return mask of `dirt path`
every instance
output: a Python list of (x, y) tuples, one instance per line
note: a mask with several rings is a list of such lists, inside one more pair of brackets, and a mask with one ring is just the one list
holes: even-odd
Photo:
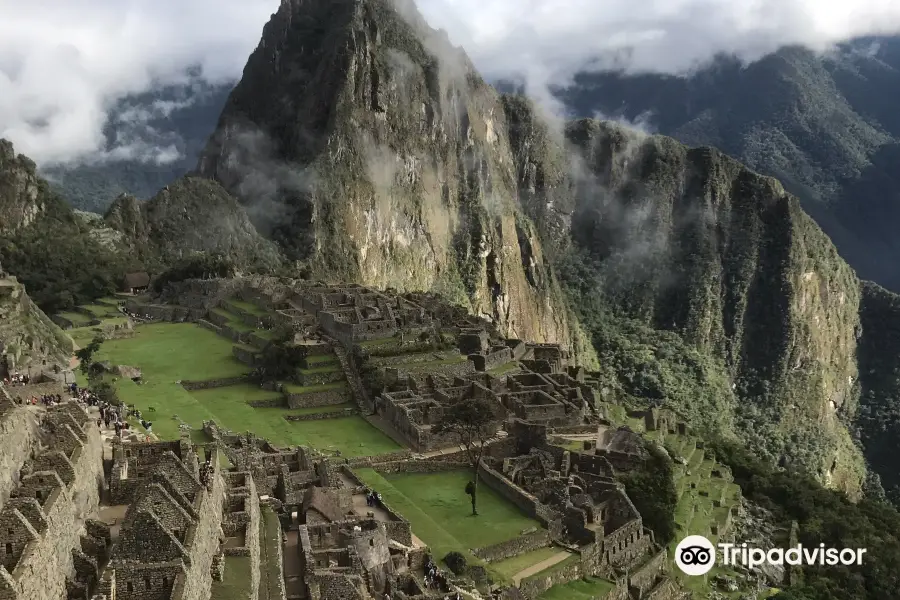
[(555, 555), (521, 571), (513, 576), (513, 580), (516, 585), (523, 579), (541, 572), (565, 560), (574, 554), (567, 551), (561, 551)]

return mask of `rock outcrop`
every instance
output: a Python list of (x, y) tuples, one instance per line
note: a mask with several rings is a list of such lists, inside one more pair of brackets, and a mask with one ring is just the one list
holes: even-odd
[(317, 275), (332, 281), (349, 281), (404, 290), (435, 290), (495, 321), (508, 336), (577, 346), (577, 336), (536, 226), (518, 198), (516, 159), (511, 149), (505, 112), (499, 94), (481, 79), (463, 52), (450, 44), (445, 34), (430, 29), (411, 3), (386, 0), (285, 0), (268, 24), (224, 110), (218, 126), (199, 162), (198, 172), (217, 181), (241, 200), (256, 224), (282, 246), (290, 258), (306, 260)]
[(197, 252), (219, 253), (228, 256), (238, 265), (274, 268), (280, 263), (279, 253), (274, 244), (262, 238), (251, 223), (241, 205), (214, 181), (193, 177), (184, 177), (167, 186), (149, 201), (141, 202), (132, 196), (122, 195), (115, 200), (104, 218), (107, 225), (122, 234), (122, 240), (147, 262), (158, 260), (166, 265)]
[(28, 296), (23, 286), (13, 277), (7, 276), (0, 266), (0, 362), (0, 376), (17, 370), (23, 373), (29, 372), (35, 377), (41, 373), (51, 374), (68, 368), (73, 349), (72, 340), (35, 305)]
[(11, 233), (32, 223), (45, 209), (46, 183), (37, 176), (34, 162), (23, 155), (16, 155), (12, 144), (4, 139), (0, 139), (0, 234)]

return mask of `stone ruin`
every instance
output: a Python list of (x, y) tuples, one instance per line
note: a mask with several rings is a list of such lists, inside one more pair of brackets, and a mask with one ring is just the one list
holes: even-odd
[[(469, 577), (452, 577), (446, 589), (424, 588), (422, 566), (429, 552), (404, 516), (382, 501), (371, 505), (355, 468), (365, 466), (380, 472), (431, 472), (466, 466), (456, 438), (432, 431), (446, 410), (467, 397), (486, 400), (497, 415), (481, 468), (484, 483), (540, 523), (540, 527), (507, 542), (470, 550), (487, 564), (551, 545), (571, 553), (575, 560), (522, 581), (502, 592), (504, 597), (534, 599), (551, 586), (587, 576), (601, 576), (616, 584), (610, 600), (675, 600), (681, 593), (668, 574), (666, 550), (657, 544), (617, 477), (639, 467), (647, 457), (641, 437), (630, 430), (610, 425), (601, 377), (574, 365), (564, 347), (503, 338), (492, 325), (428, 294), (389, 294), (359, 286), (275, 285), (255, 278), (250, 286), (234, 280), (191, 286), (188, 305), (144, 305), (132, 309), (166, 320), (194, 319), (243, 345), (266, 345), (215, 317), (214, 309), (235, 296), (266, 311), (234, 310), (246, 324), (293, 331), (293, 343), (307, 345), (310, 355), (333, 352), (364, 418), (380, 419), (409, 449), (376, 458), (345, 459), (304, 447), (280, 448), (250, 433), (238, 434), (205, 422), (209, 444), (194, 444), (186, 434), (178, 441), (120, 441), (104, 446), (93, 417), (71, 402), (46, 411), (17, 405), (0, 394), (0, 600), (208, 600), (226, 577), (230, 557), (249, 557), (249, 600), (333, 600), (378, 598), (436, 600), (472, 588)], [(628, 416), (645, 420), (647, 430), (685, 433), (685, 427), (670, 412), (654, 409)], [(383, 372), (384, 388), (370, 397), (357, 370), (369, 365)], [(579, 451), (566, 450), (553, 441), (570, 434), (583, 441)]]

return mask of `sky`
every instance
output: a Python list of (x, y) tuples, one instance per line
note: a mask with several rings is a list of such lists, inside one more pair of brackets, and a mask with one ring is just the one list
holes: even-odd
[[(146, 91), (156, 85), (184, 82), (186, 68), (199, 66), (204, 78), (215, 83), (239, 78), (247, 57), (257, 44), (264, 24), (280, 4), (276, 0), (0, 0), (0, 137), (12, 140), (18, 150), (43, 165), (125, 158), (162, 162), (173, 159), (172, 148), (145, 141), (155, 136), (130, 136), (111, 151), (106, 150), (102, 131), (110, 107), (125, 95)], [(786, 44), (801, 44), (820, 51), (853, 36), (900, 33), (900, 0), (528, 0), (416, 0), (431, 26), (447, 30), (453, 42), (464, 47), (486, 78), (524, 78), (536, 94), (549, 83), (565, 83), (576, 71), (617, 66), (633, 70), (680, 74), (705, 63), (720, 52), (732, 53), (751, 61)]]

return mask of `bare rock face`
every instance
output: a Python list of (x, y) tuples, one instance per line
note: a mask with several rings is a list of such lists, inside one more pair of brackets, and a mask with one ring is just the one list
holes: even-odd
[(462, 50), (451, 46), (445, 34), (430, 29), (411, 3), (386, 0), (285, 0), (266, 26), (261, 41), (227, 103), (217, 129), (201, 157), (197, 171), (218, 181), (242, 202), (258, 227), (280, 243), (290, 258), (306, 260), (320, 277), (399, 289), (437, 291), (495, 321), (506, 334), (538, 341), (556, 341), (572, 347), (576, 337), (537, 228), (519, 199), (516, 161), (510, 146), (507, 118), (499, 94), (481, 79)]
[(46, 183), (37, 176), (34, 162), (23, 155), (16, 155), (12, 144), (8, 140), (0, 139), (0, 234), (13, 232), (32, 223), (45, 210), (44, 197)]

